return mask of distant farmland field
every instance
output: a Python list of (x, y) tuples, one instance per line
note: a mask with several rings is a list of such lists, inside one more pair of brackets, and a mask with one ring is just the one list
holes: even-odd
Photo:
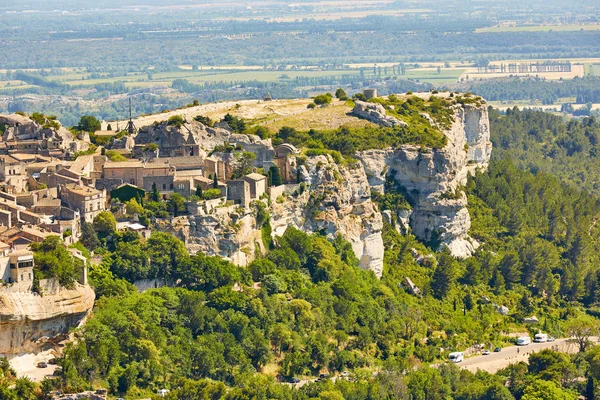
[(503, 25), (481, 28), (476, 30), (477, 33), (491, 33), (514, 32), (523, 32), (546, 31), (544, 32), (553, 31), (577, 31), (581, 30), (588, 31), (600, 30), (600, 24), (591, 24), (587, 25), (546, 25), (502, 26)]

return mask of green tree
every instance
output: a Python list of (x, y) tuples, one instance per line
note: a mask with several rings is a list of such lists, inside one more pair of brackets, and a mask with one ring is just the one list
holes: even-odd
[(172, 193), (169, 198), (167, 202), (167, 207), (168, 211), (172, 213), (176, 217), (178, 216), (180, 212), (184, 211), (185, 207), (185, 198), (178, 193)]
[(127, 215), (142, 214), (144, 211), (144, 209), (138, 202), (135, 198), (131, 199), (125, 203), (126, 211)]
[(576, 317), (570, 319), (566, 321), (565, 326), (566, 331), (568, 332), (570, 336), (574, 337), (578, 344), (581, 352), (585, 352), (590, 342), (589, 338), (598, 334), (599, 326), (598, 320), (586, 314), (581, 314)]
[(565, 390), (558, 386), (553, 381), (536, 380), (525, 388), (522, 400), (576, 400), (578, 396), (571, 392)]
[(234, 171), (234, 175), (239, 178), (240, 178), (251, 172), (253, 163), (256, 159), (256, 154), (249, 152), (245, 151), (241, 153), (236, 157), (236, 167)]
[(90, 251), (93, 251), (101, 245), (100, 240), (99, 242), (98, 236), (94, 228), (93, 224), (87, 222), (83, 222), (82, 227), (82, 234), (80, 240), (83, 245)]
[(153, 182), (152, 185), (152, 189), (150, 194), (149, 195), (150, 199), (155, 202), (161, 201), (160, 200), (160, 194), (158, 190), (157, 186), (155, 182)]
[(100, 237), (104, 238), (116, 232), (116, 220), (113, 214), (107, 211), (102, 211), (94, 218), (93, 222), (93, 226), (95, 230), (99, 235)]
[(89, 116), (85, 115), (81, 117), (77, 127), (78, 130), (93, 133), (101, 129), (101, 122), (96, 118), (92, 116)]
[(274, 165), (270, 167), (269, 171), (271, 178), (271, 185), (274, 186), (279, 186), (283, 184), (283, 180), (282, 179), (279, 168)]
[(168, 120), (167, 124), (170, 126), (174, 126), (178, 128), (182, 126), (185, 122), (183, 116), (179, 115), (172, 115)]
[(341, 100), (345, 100), (347, 99), (347, 95), (345, 91), (343, 89), (339, 88), (338, 88), (335, 93), (335, 97)]
[(203, 193), (202, 188), (200, 184), (199, 183), (196, 187), (195, 191), (195, 195), (200, 198), (204, 197), (203, 196)]
[(456, 260), (447, 252), (443, 252), (438, 259), (438, 264), (434, 272), (431, 282), (431, 288), (433, 293), (436, 298), (441, 299), (445, 298), (453, 287), (456, 274)]
[(215, 173), (213, 177), (213, 187), (214, 189), (218, 189), (218, 187), (219, 187), (217, 174)]
[(23, 377), (16, 380), (15, 385), (15, 389), (14, 389), (18, 399), (26, 400), (30, 400), (37, 399), (35, 392), (36, 384), (32, 380), (27, 377)]
[(315, 97), (314, 98), (313, 100), (316, 105), (326, 105), (331, 103), (332, 102), (332, 98), (331, 94), (327, 93), (328, 94), (322, 94)]

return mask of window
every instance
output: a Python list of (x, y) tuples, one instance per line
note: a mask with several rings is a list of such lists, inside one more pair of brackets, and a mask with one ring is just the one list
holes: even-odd
[(173, 184), (170, 184), (170, 188), (172, 191), (173, 187)]
[(23, 274), (20, 275), (20, 280), (23, 281)]
[(31, 273), (28, 274), (28, 279), (31, 280), (32, 278)]
[(162, 186), (164, 191), (165, 189), (166, 191), (166, 184), (164, 184)]
[(181, 183), (179, 184), (178, 185), (178, 190), (183, 190), (185, 189), (185, 185)]

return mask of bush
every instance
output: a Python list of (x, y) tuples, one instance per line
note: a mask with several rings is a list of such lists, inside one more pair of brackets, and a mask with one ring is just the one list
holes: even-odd
[(307, 106), (308, 109), (314, 109), (316, 108), (316, 104), (314, 103), (309, 103)]
[(216, 199), (222, 196), (221, 193), (222, 192), (218, 189), (215, 188), (211, 189), (204, 191), (202, 197), (204, 198), (202, 199), (209, 200)]
[(201, 115), (199, 115), (195, 117), (194, 120), (203, 124), (207, 126), (212, 127), (214, 126), (214, 122), (211, 118)]
[(169, 118), (167, 123), (169, 126), (173, 126), (180, 127), (185, 123), (184, 118), (180, 115), (175, 115)]
[(317, 105), (326, 105), (331, 103), (332, 102), (332, 98), (331, 94), (327, 93), (328, 94), (319, 95), (314, 98), (314, 103)]

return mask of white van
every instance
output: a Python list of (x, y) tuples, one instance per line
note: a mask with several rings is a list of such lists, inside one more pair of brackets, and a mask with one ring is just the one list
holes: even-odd
[(544, 343), (548, 341), (548, 335), (543, 333), (539, 333), (534, 336), (534, 342), (537, 343)]
[(449, 354), (449, 361), (455, 363), (459, 363), (463, 361), (464, 361), (464, 353), (462, 352), (454, 352)]
[(519, 337), (517, 340), (516, 345), (519, 346), (525, 346), (530, 344), (531, 342), (531, 340), (529, 336), (524, 336), (526, 337)]

